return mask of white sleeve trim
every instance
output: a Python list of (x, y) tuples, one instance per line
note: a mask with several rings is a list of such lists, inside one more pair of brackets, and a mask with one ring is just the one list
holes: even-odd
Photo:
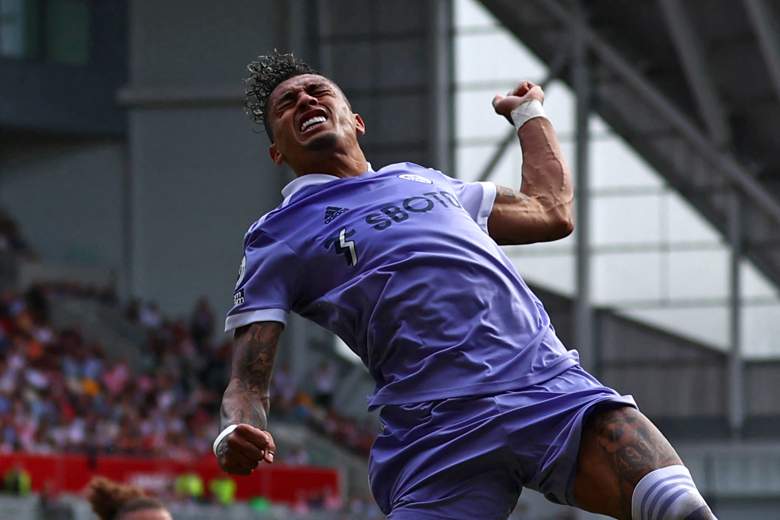
[(268, 308), (249, 311), (229, 316), (227, 318), (225, 322), (225, 333), (235, 329), (255, 322), (266, 321), (275, 321), (286, 325), (288, 311), (276, 308)]
[(496, 195), (496, 185), (491, 182), (485, 182), (483, 181), (478, 183), (482, 185), (483, 191), (482, 200), (477, 215), (476, 221), (485, 233), (488, 233), (488, 220), (494, 204)]

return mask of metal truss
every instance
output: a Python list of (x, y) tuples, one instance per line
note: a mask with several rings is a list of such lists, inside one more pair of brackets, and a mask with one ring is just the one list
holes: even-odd
[(682, 2), (678, 0), (659, 0), (659, 4), (685, 73), (687, 81), (693, 92), (700, 113), (708, 129), (710, 138), (721, 148), (731, 141), (730, 129), (727, 123), (726, 113), (712, 80), (713, 75), (707, 62), (706, 55), (702, 42), (695, 29)]
[(742, 0), (748, 14), (748, 18), (756, 35), (762, 55), (767, 67), (776, 96), (780, 100), (780, 26), (765, 0)]

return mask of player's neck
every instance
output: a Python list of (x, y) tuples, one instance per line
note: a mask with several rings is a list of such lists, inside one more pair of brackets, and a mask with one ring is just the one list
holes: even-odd
[(296, 165), (293, 168), (297, 176), (300, 176), (312, 173), (327, 174), (344, 178), (358, 176), (368, 171), (369, 167), (368, 163), (361, 149), (359, 147), (349, 152), (335, 152), (331, 151), (313, 159), (304, 164)]

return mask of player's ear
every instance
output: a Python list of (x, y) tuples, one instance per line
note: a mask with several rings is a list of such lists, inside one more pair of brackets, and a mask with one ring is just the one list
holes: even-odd
[(364, 121), (360, 115), (358, 114), (354, 114), (355, 121), (356, 125), (356, 131), (358, 135), (359, 136), (363, 136), (366, 132), (366, 126)]
[(284, 158), (282, 154), (277, 147), (276, 143), (272, 143), (269, 147), (269, 154), (271, 159), (276, 165), (280, 165), (284, 163)]

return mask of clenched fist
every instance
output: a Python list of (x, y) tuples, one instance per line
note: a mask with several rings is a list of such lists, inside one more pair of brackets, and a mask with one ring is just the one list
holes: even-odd
[(272, 464), (276, 448), (273, 438), (270, 433), (248, 424), (239, 424), (231, 433), (221, 440), (216, 449), (216, 453), (220, 467), (228, 473), (247, 475), (253, 471), (262, 460)]
[(543, 104), (544, 98), (544, 93), (541, 87), (529, 81), (522, 81), (518, 87), (511, 91), (505, 96), (496, 95), (491, 102), (496, 113), (503, 116), (512, 124), (514, 124), (511, 118), (511, 112), (517, 107), (526, 102), (533, 100), (537, 100)]

